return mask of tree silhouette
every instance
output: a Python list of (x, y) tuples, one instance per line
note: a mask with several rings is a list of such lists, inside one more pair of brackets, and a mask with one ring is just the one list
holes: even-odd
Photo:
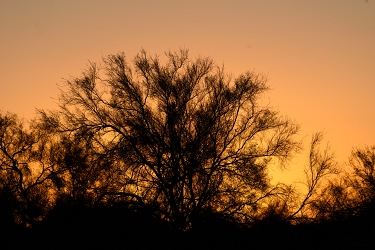
[(374, 201), (375, 197), (375, 146), (371, 147), (367, 147), (363, 149), (358, 149), (353, 151), (350, 160), (350, 166), (352, 167), (354, 176), (353, 181), (353, 185), (354, 189), (358, 192), (358, 196), (364, 201)]
[[(323, 139), (323, 132), (318, 132), (313, 134), (310, 145), (307, 165), (303, 169), (306, 178), (302, 182), (298, 182), (299, 186), (296, 186), (296, 183), (288, 185), (284, 184), (278, 184), (278, 193), (269, 198), (265, 207), (260, 212), (255, 224), (257, 226), (265, 227), (269, 230), (268, 226), (273, 226), (277, 227), (282, 226), (308, 223), (320, 220), (323, 215), (332, 211), (327, 206), (324, 213), (323, 208), (327, 202), (332, 202), (330, 195), (334, 192), (333, 188), (334, 177), (337, 177), (340, 171), (337, 163), (334, 159), (333, 153), (331, 153), (328, 145), (322, 152), (321, 149), (321, 143)], [(300, 190), (296, 187), (302, 187)]]
[[(345, 166), (341, 172), (333, 178), (328, 179), (320, 189), (318, 193), (309, 203), (310, 210), (313, 216), (310, 216), (316, 226), (314, 228), (316, 232), (320, 231), (322, 235), (327, 234), (331, 236), (326, 239), (331, 241), (332, 247), (339, 248), (350, 248), (373, 249), (375, 245), (374, 238), (375, 217), (374, 212), (375, 205), (374, 198), (374, 176), (375, 152), (374, 147), (366, 147), (366, 148), (353, 150), (349, 160), (349, 164)], [(345, 239), (344, 244), (337, 244), (338, 239)]]
[(61, 174), (57, 176), (58, 178), (58, 202), (73, 205), (77, 203), (87, 206), (93, 206), (97, 203), (104, 193), (109, 192), (115, 183), (113, 180), (116, 180), (115, 172), (112, 171), (111, 165), (113, 160), (93, 150), (92, 145), (86, 141), (84, 137), (71, 137), (60, 134), (58, 146), (58, 151), (55, 157), (57, 167)]
[(269, 108), (260, 106), (257, 99), (267, 90), (266, 79), (262, 76), (249, 71), (232, 81), (211, 59), (199, 57), (193, 61), (189, 59), (186, 49), (175, 53), (170, 52), (166, 53), (167, 61), (164, 65), (158, 57), (149, 57), (145, 51), (141, 51), (134, 59), (133, 68), (128, 64), (123, 54), (111, 55), (103, 60), (104, 67), (91, 63), (81, 77), (68, 80), (62, 89), (60, 101), (60, 112), (51, 113), (41, 112), (47, 122), (59, 127), (58, 129), (83, 138), (95, 151), (112, 160), (111, 171), (117, 173), (112, 190), (101, 195), (99, 199), (119, 195), (146, 204), (155, 208), (160, 217), (170, 222), (175, 229), (182, 230), (188, 228), (204, 214), (213, 213), (243, 221), (248, 220), (264, 198), (272, 195), (275, 189), (268, 184), (267, 167), (272, 158), (286, 160), (299, 145), (292, 137), (298, 130), (298, 126), (283, 118)]
[[(297, 190), (296, 185), (271, 184), (268, 170), (271, 165), (284, 165), (291, 155), (300, 149), (300, 143), (294, 139), (299, 127), (266, 105), (261, 104), (262, 95), (268, 90), (265, 77), (253, 72), (247, 72), (235, 78), (229, 76), (209, 58), (189, 59), (187, 50), (166, 53), (166, 59), (150, 56), (143, 49), (129, 65), (123, 53), (106, 57), (101, 64), (90, 63), (81, 76), (67, 80), (61, 88), (60, 107), (57, 111), (39, 111), (40, 116), (27, 124), (12, 113), (0, 113), (0, 230), (8, 231), (0, 240), (15, 248), (21, 248), (24, 241), (31, 246), (49, 249), (51, 245), (65, 249), (73, 245), (77, 248), (174, 248), (175, 242), (184, 242), (186, 249), (214, 247), (238, 248), (255, 247), (299, 249), (302, 244), (313, 241), (313, 247), (373, 247), (373, 232), (366, 229), (375, 226), (373, 211), (375, 204), (375, 147), (353, 150), (347, 170), (339, 172), (333, 155), (328, 148), (320, 150), (323, 134), (317, 132), (312, 138), (308, 163), (305, 168), (305, 194)], [(41, 243), (37, 235), (45, 235)]]
[(37, 221), (41, 220), (53, 204), (53, 192), (54, 182), (58, 173), (53, 157), (54, 153), (54, 148), (50, 142), (48, 133), (36, 126), (36, 123), (31, 123), (29, 129), (25, 128), (22, 121), (15, 115), (10, 113), (4, 114), (0, 114), (0, 199), (7, 211), (8, 215), (8, 219), (26, 227), (35, 225)]
[(332, 176), (339, 174), (339, 170), (337, 163), (334, 159), (334, 155), (330, 151), (328, 145), (322, 153), (320, 149), (320, 145), (323, 139), (323, 132), (318, 132), (313, 135), (310, 145), (308, 166), (304, 168), (305, 178), (305, 182), (303, 183), (307, 189), (305, 195), (294, 195), (294, 203), (297, 203), (297, 209), (288, 216), (287, 219), (292, 220), (313, 220), (317, 217), (316, 212), (316, 205), (319, 200), (321, 200), (324, 195), (324, 187)]
[(311, 200), (311, 207), (319, 221), (342, 221), (352, 217), (359, 217), (363, 216), (363, 213), (372, 209), (374, 202), (375, 194), (374, 176), (375, 152), (374, 148), (366, 147), (367, 148), (353, 150), (353, 151), (349, 159), (349, 163), (346, 168), (346, 171), (342, 171), (336, 178), (332, 178), (321, 188), (319, 196)]

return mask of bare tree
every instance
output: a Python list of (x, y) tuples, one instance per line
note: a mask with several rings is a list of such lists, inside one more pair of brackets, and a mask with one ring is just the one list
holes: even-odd
[(308, 165), (304, 168), (305, 180), (303, 183), (306, 187), (306, 191), (304, 195), (302, 194), (295, 195), (293, 201), (295, 209), (285, 218), (288, 220), (293, 220), (299, 222), (304, 222), (307, 220), (315, 219), (320, 211), (317, 209), (318, 205), (328, 201), (324, 198), (327, 193), (327, 187), (332, 183), (331, 181), (333, 176), (339, 174), (339, 170), (337, 163), (334, 159), (334, 155), (330, 152), (330, 148), (327, 146), (322, 153), (320, 150), (320, 145), (323, 139), (323, 133), (321, 132), (313, 134), (310, 146)]
[(112, 180), (115, 184), (110, 192), (103, 192), (98, 198), (98, 203), (113, 196), (124, 196), (157, 208), (160, 216), (171, 223), (175, 229), (184, 230), (189, 227), (201, 216), (208, 212), (230, 217), (243, 222), (249, 220), (265, 198), (273, 195), (277, 188), (269, 186), (267, 168), (272, 159), (286, 160), (301, 145), (293, 138), (299, 127), (269, 108), (258, 103), (259, 98), (267, 89), (266, 80), (262, 75), (251, 72), (246, 72), (233, 80), (209, 58), (189, 59), (187, 49), (175, 53), (171, 52), (166, 53), (167, 60), (163, 65), (157, 56), (151, 57), (143, 50), (134, 58), (133, 67), (127, 62), (123, 53), (106, 57), (101, 65), (91, 63), (81, 77), (67, 80), (61, 91), (60, 102), (61, 109), (54, 113), (41, 112), (45, 120), (58, 127), (59, 130), (85, 138), (96, 152), (112, 159), (111, 170), (117, 176)]
[(12, 209), (13, 216), (17, 223), (27, 226), (32, 226), (45, 215), (48, 210), (53, 204), (53, 192), (58, 174), (56, 170), (56, 163), (53, 159), (53, 148), (49, 138), (49, 134), (35, 126), (35, 123), (31, 123), (29, 128), (25, 128), (23, 123), (16, 115), (8, 113), (4, 114), (0, 114), (0, 189), (2, 197)]
[(374, 200), (375, 196), (375, 146), (371, 147), (367, 147), (363, 149), (359, 149), (353, 150), (349, 163), (353, 171), (352, 176), (353, 174), (353, 182), (352, 184), (354, 188), (358, 193), (358, 195), (362, 200), (367, 201)]

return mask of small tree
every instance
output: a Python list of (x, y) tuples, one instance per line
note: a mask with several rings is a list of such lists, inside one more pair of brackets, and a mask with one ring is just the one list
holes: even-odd
[(111, 165), (112, 171), (117, 173), (112, 191), (101, 194), (99, 201), (104, 201), (107, 197), (115, 195), (125, 196), (158, 209), (157, 214), (171, 223), (175, 229), (184, 230), (188, 228), (199, 218), (209, 212), (244, 222), (250, 220), (262, 200), (274, 194), (275, 188), (270, 187), (267, 175), (267, 167), (272, 159), (286, 160), (300, 145), (293, 138), (299, 127), (286, 119), (279, 117), (278, 113), (258, 103), (259, 98), (267, 89), (266, 80), (262, 75), (251, 72), (246, 72), (233, 80), (209, 58), (198, 58), (190, 61), (187, 50), (182, 50), (176, 53), (168, 52), (166, 64), (162, 64), (158, 57), (151, 57), (143, 50), (134, 58), (133, 67), (128, 64), (123, 53), (106, 57), (103, 61), (103, 66), (91, 63), (81, 77), (68, 80), (62, 90), (60, 100), (61, 110), (55, 113), (41, 112), (45, 119), (52, 124), (58, 124), (59, 129), (82, 137), (99, 153), (111, 158), (116, 163)]
[(53, 190), (55, 190), (55, 184), (59, 173), (56, 169), (56, 162), (54, 159), (54, 148), (47, 132), (36, 125), (36, 123), (31, 123), (29, 129), (26, 129), (23, 122), (15, 115), (10, 113), (4, 114), (0, 113), (0, 198), (4, 204), (12, 214), (11, 217), (19, 224), (26, 226), (32, 226), (43, 217), (53, 204)]
[(375, 146), (371, 147), (367, 147), (363, 149), (358, 149), (353, 151), (349, 163), (353, 170), (353, 182), (352, 184), (354, 188), (358, 193), (359, 198), (365, 201), (375, 201)]
[(304, 168), (305, 178), (305, 182), (303, 182), (307, 189), (306, 193), (303, 195), (296, 195), (303, 198), (299, 202), (295, 201), (297, 209), (286, 218), (289, 220), (303, 221), (316, 218), (316, 209), (317, 203), (321, 202), (325, 192), (327, 191), (324, 185), (328, 185), (330, 177), (339, 173), (337, 163), (334, 159), (334, 155), (330, 152), (330, 148), (327, 146), (323, 152), (320, 151), (320, 145), (323, 139), (323, 133), (321, 132), (313, 134), (310, 146), (308, 165)]
[[(319, 188), (315, 188), (313, 192), (309, 191), (300, 211), (307, 210), (315, 214), (316, 221), (345, 220), (354, 216), (361, 216), (367, 211), (371, 210), (375, 203), (375, 173), (374, 169), (375, 163), (375, 147), (367, 147), (363, 149), (357, 149), (352, 151), (346, 171), (341, 171), (335, 178), (331, 178), (324, 180), (323, 176), (333, 173), (337, 173), (337, 169), (331, 158), (326, 156), (321, 159), (326, 159), (323, 164), (324, 168), (320, 168), (322, 172), (319, 177), (319, 171), (315, 173), (316, 178), (309, 178), (313, 181), (308, 182), (308, 187), (312, 187), (311, 183), (317, 185), (325, 181), (324, 185)], [(314, 177), (311, 173), (309, 176)]]

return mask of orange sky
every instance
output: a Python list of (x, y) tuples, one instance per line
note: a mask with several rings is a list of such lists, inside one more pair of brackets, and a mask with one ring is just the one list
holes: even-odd
[[(152, 54), (161, 54), (168, 49), (175, 50), (181, 47), (188, 48), (191, 56), (202, 55), (211, 57), (219, 64), (223, 63), (228, 71), (236, 75), (249, 69), (265, 73), (273, 90), (267, 94), (271, 105), (300, 124), (302, 128), (300, 135), (307, 144), (313, 131), (325, 130), (327, 140), (341, 162), (346, 161), (352, 148), (375, 144), (375, 0), (281, 0), (214, 0), (210, 1), (198, 0), (182, 1), (132, 0), (124, 1), (106, 0), (22, 1), (2, 0), (0, 11), (0, 109), (17, 113), (22, 117), (31, 118), (35, 115), (35, 108), (52, 109), (56, 107), (53, 100), (58, 94), (57, 84), (62, 83), (62, 78), (79, 75), (89, 61), (98, 62), (102, 56), (124, 51), (131, 59), (142, 47)], [(304, 164), (298, 160), (299, 165)]]

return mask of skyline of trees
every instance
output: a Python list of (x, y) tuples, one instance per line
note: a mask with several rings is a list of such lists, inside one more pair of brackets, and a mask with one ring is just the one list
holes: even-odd
[(165, 53), (166, 60), (151, 56), (142, 50), (129, 64), (123, 52), (103, 58), (103, 63), (91, 63), (81, 76), (69, 78), (61, 88), (58, 110), (50, 111), (39, 110), (37, 117), (29, 122), (24, 122), (14, 114), (0, 112), (0, 213), (1, 227), (6, 228), (16, 225), (26, 228), (36, 228), (52, 218), (60, 218), (56, 213), (83, 208), (120, 213), (136, 213), (166, 225), (176, 232), (187, 232), (219, 223), (239, 228), (250, 228), (259, 224), (272, 224), (299, 225), (347, 219), (358, 216), (371, 216), (375, 195), (375, 147), (354, 150), (347, 167), (339, 166), (329, 148), (321, 148), (323, 133), (315, 133), (311, 139), (308, 162), (305, 169), (305, 191), (297, 190), (296, 184), (270, 183), (269, 166), (276, 163), (282, 169), (301, 148), (301, 144), (297, 137), (299, 126), (266, 105), (262, 105), (259, 100), (268, 89), (265, 76), (254, 72), (247, 72), (235, 78), (231, 77), (210, 58), (200, 57), (190, 60), (187, 50)]

